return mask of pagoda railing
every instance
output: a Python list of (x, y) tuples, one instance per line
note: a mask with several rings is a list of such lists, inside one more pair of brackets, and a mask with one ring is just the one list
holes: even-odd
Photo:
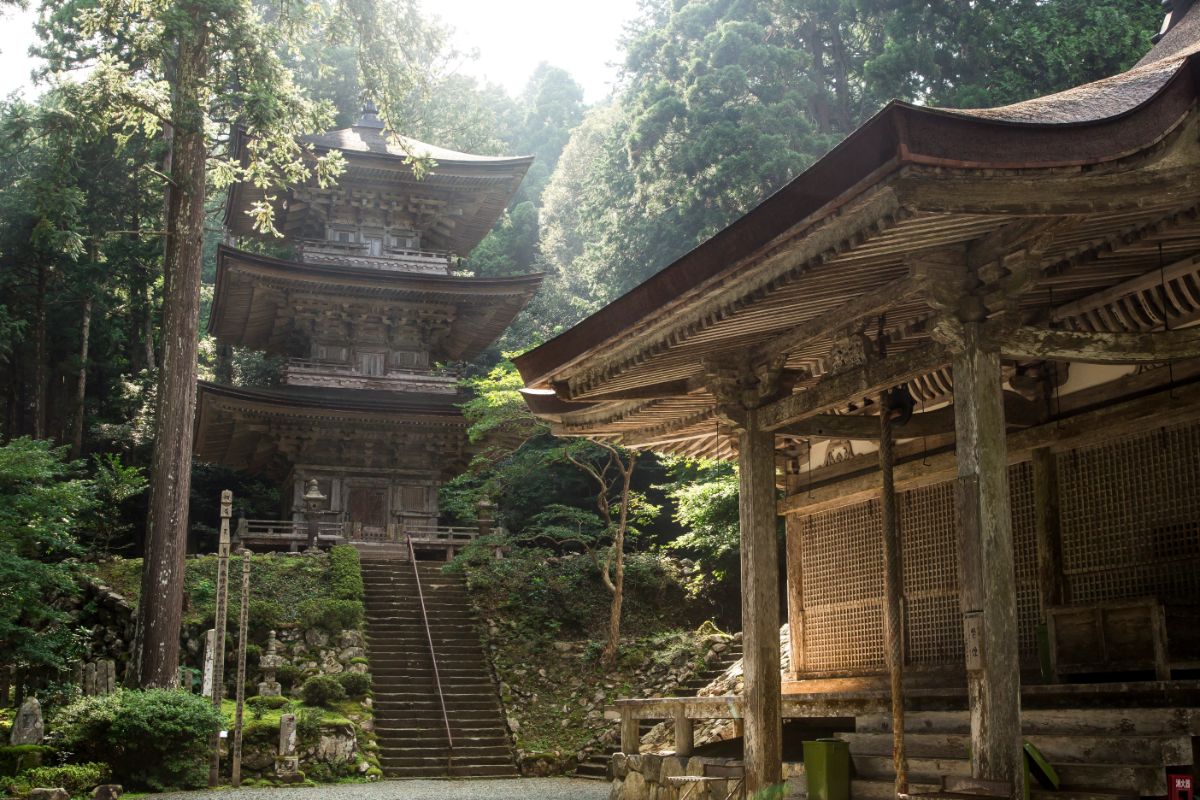
[(306, 240), (301, 242), (298, 248), (299, 259), (305, 263), (355, 267), (392, 271), (434, 274), (450, 274), (452, 267), (452, 258), (448, 253), (440, 252), (394, 249), (384, 249), (380, 255), (371, 255), (368, 246), (360, 243), (345, 243), (322, 240)]
[(458, 376), (431, 370), (389, 368), (381, 375), (369, 375), (361, 372), (352, 364), (289, 358), (284, 367), (283, 382), (288, 385), (344, 388), (377, 389), (395, 391), (415, 391), (450, 394), (457, 391)]

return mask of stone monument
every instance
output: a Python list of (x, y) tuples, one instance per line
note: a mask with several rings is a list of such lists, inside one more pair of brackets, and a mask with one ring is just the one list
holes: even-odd
[(269, 634), (267, 650), (260, 659), (260, 667), (263, 672), (263, 681), (257, 687), (259, 696), (278, 696), (282, 695), (281, 686), (276, 680), (276, 671), (283, 663), (283, 657), (278, 654), (278, 644), (275, 631), (271, 630)]
[(13, 722), (10, 737), (10, 745), (34, 745), (41, 744), (44, 737), (44, 728), (42, 712), (39, 701), (34, 697), (29, 697), (21, 705)]

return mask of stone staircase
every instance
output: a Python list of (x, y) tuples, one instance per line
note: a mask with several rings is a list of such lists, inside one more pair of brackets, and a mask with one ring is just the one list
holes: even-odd
[[(1024, 739), (1036, 746), (1057, 771), (1062, 784), (1059, 791), (1042, 790), (1034, 783), (1031, 794), (1033, 800), (1135, 800), (1140, 797), (1163, 796), (1168, 793), (1165, 767), (1193, 764), (1192, 736), (1200, 736), (1200, 709), (1143, 708), (1139, 709), (1078, 708), (1074, 709), (1024, 709), (1021, 716)], [(965, 711), (908, 712), (905, 725), (911, 792), (937, 789), (942, 775), (969, 776), (969, 717)], [(852, 800), (881, 800), (894, 798), (893, 784), (891, 719), (886, 715), (858, 716), (856, 732), (835, 734), (849, 743), (854, 775), (851, 786)]]
[(442, 574), (441, 563), (415, 562), (421, 579), (453, 743), (449, 745), (412, 564), (401, 559), (362, 559), (362, 571), (366, 593), (366, 617), (370, 664), (374, 685), (375, 724), (382, 770), (389, 777), (444, 777), (449, 776), (512, 777), (517, 775), (514, 755), (497, 692), (477, 630), (477, 622), (461, 576)]

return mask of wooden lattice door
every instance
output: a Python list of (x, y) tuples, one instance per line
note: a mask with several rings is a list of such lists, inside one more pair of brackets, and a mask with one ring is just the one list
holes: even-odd
[(362, 540), (369, 541), (385, 541), (387, 536), (386, 490), (381, 488), (353, 487), (348, 490), (348, 508), (350, 521), (358, 524), (353, 526)]

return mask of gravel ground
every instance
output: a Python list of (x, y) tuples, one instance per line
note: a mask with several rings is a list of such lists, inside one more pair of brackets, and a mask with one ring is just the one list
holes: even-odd
[(389, 781), (367, 784), (336, 784), (296, 788), (248, 788), (236, 790), (197, 791), (147, 795), (158, 800), (606, 800), (611, 786), (607, 782), (560, 778), (538, 779), (468, 780), (429, 780)]

